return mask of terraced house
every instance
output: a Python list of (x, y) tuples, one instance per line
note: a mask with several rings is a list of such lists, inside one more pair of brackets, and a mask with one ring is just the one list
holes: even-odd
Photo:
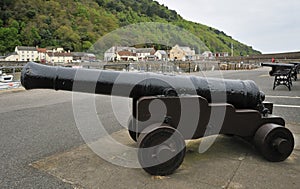
[(39, 60), (39, 55), (38, 51), (36, 47), (32, 47), (28, 46), (30, 47), (22, 46), (16, 46), (15, 51), (19, 56), (19, 59), (15, 61), (35, 61)]

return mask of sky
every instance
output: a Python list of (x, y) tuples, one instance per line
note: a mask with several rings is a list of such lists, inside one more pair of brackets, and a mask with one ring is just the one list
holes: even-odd
[(275, 53), (300, 51), (300, 0), (185, 0), (155, 0), (180, 14), (184, 19), (213, 27), (224, 32), (235, 39), (260, 51), (263, 53)]

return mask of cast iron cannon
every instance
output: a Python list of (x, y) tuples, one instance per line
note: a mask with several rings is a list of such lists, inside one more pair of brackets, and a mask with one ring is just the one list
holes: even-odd
[(294, 146), (294, 139), (292, 133), (286, 128), (283, 118), (271, 115), (273, 104), (264, 102), (264, 95), (253, 81), (229, 80), (191, 76), (179, 76), (148, 73), (140, 73), (120, 72), (99, 70), (77, 69), (47, 66), (30, 62), (22, 69), (21, 82), (26, 89), (34, 89), (38, 88), (73, 91), (128, 97), (133, 99), (132, 116), (128, 122), (128, 128), (131, 138), (139, 143), (138, 158), (141, 165), (145, 171), (153, 175), (166, 175), (171, 174), (182, 164), (186, 149), (184, 139), (196, 139), (207, 136), (220, 134), (235, 135), (252, 142), (267, 160), (276, 162), (285, 160), (292, 153)]

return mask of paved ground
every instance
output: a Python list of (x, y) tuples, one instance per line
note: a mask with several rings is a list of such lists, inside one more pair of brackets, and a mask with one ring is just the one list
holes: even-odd
[[(253, 79), (267, 96), (267, 100), (275, 102), (274, 113), (283, 117), (287, 123), (287, 127), (292, 130), (296, 139), (296, 146), (292, 155), (285, 162), (277, 163), (271, 163), (266, 161), (248, 144), (237, 138), (220, 136), (212, 147), (206, 152), (202, 154), (196, 152), (201, 139), (189, 143), (187, 155), (183, 164), (176, 173), (168, 177), (151, 177), (140, 169), (123, 168), (109, 163), (98, 156), (87, 147), (79, 132), (75, 122), (72, 105), (72, 93), (43, 90), (4, 92), (0, 92), (0, 188), (297, 188), (300, 188), (300, 148), (299, 144), (300, 128), (300, 81), (295, 82), (291, 92), (283, 86), (278, 87), (274, 92), (271, 88), (273, 78), (269, 77), (267, 68), (252, 71), (229, 71), (223, 72), (224, 78), (241, 79)], [(134, 147), (135, 143), (130, 140), (127, 133), (114, 117), (109, 96), (96, 96), (96, 102), (97, 106), (96, 110), (108, 132), (122, 143)], [(212, 77), (218, 75), (217, 72), (205, 72), (204, 74)], [(130, 155), (120, 150), (120, 157)], [(93, 142), (94, 144), (101, 143), (104, 137)], [(84, 97), (78, 101), (84, 101)]]

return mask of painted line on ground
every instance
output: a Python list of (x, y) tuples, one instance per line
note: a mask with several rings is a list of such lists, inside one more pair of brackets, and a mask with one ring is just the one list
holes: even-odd
[(271, 96), (267, 95), (266, 94), (266, 98), (281, 98), (294, 99), (300, 99), (300, 97), (296, 96), (273, 96), (269, 95)]
[(269, 77), (269, 75), (261, 75), (258, 77)]
[(279, 107), (290, 108), (300, 108), (300, 106), (298, 105), (285, 105), (277, 104), (272, 105), (275, 107)]

